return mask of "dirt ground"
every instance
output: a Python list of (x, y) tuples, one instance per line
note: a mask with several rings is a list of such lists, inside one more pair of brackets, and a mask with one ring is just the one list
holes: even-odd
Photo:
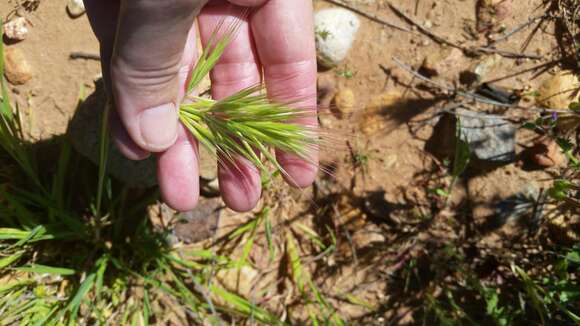
[[(332, 176), (321, 175), (314, 189), (301, 193), (280, 189), (266, 194), (264, 201), (283, 199), (278, 211), (290, 215), (314, 205), (322, 209), (330, 201), (341, 213), (334, 223), (345, 231), (340, 250), (344, 261), (353, 260), (353, 251), (358, 264), (330, 262), (323, 269), (331, 275), (324, 284), (329, 288), (346, 287), (356, 279), (357, 289), (349, 289), (374, 305), (386, 304), (391, 296), (384, 276), (398, 270), (409, 257), (420, 258), (429, 255), (429, 244), (453, 243), (453, 239), (471, 237), (474, 246), (500, 248), (525, 232), (511, 222), (491, 227), (495, 203), (527, 191), (544, 187), (551, 171), (543, 169), (523, 169), (521, 156), (515, 162), (482, 173), (475, 172), (457, 182), (447, 202), (433, 194), (433, 189), (448, 188), (452, 180), (442, 160), (425, 150), (426, 143), (432, 136), (437, 114), (447, 102), (437, 99), (431, 91), (417, 86), (418, 80), (395, 64), (393, 57), (417, 69), (429, 55), (451, 50), (416, 30), (406, 32), (360, 17), (362, 25), (348, 59), (335, 69), (319, 72), (320, 77), (336, 81), (338, 89), (350, 88), (356, 96), (354, 113), (340, 118), (325, 110), (321, 118), (322, 125), (342, 140), (335, 148), (327, 149), (322, 163), (333, 170)], [(25, 114), (31, 139), (35, 141), (63, 134), (74, 112), (81, 88), (90, 94), (100, 73), (99, 63), (94, 60), (70, 59), (71, 52), (98, 53), (98, 45), (85, 16), (73, 20), (66, 14), (66, 0), (41, 1), (38, 9), (24, 14), (32, 26), (27, 40), (8, 46), (20, 48), (33, 69), (33, 79), (24, 85), (12, 87), (13, 97)], [(559, 52), (552, 24), (546, 24), (534, 34), (522, 52), (522, 47), (530, 36), (531, 28), (515, 34), (496, 46), (505, 51), (537, 55), (542, 59), (509, 58), (495, 55), (497, 62), (484, 79), (497, 81), (493, 84), (524, 93), (536, 90), (555, 68), (544, 71), (532, 68), (551, 62)], [(392, 0), (391, 3), (434, 33), (466, 47), (487, 45), (486, 35), (476, 32), (476, 0), (430, 0), (414, 1)], [(516, 1), (500, 25), (509, 30), (542, 13), (542, 0)], [(461, 54), (448, 63), (435, 80), (458, 85), (461, 73), (495, 54), (472, 56)], [(367, 1), (347, 1), (393, 24), (410, 28), (409, 24), (400, 19), (383, 0)], [(383, 316), (372, 320), (379, 324), (386, 318), (412, 318), (407, 314), (408, 306), (384, 308)], [(5, 18), (16, 5), (16, 0), (5, 0), (0, 3), (0, 16)], [(529, 145), (530, 134), (518, 133), (518, 155)], [(507, 112), (517, 122), (533, 117), (533, 112)], [(396, 97), (397, 105), (385, 105), (377, 98), (385, 94)], [(365, 310), (352, 307), (351, 316), (364, 316)], [(333, 6), (320, 0), (315, 2), (316, 10)], [(436, 214), (431, 226), (424, 226), (423, 219)], [(495, 112), (472, 103), (479, 111)], [(320, 218), (325, 214), (307, 213), (309, 217)], [(368, 248), (367, 254), (351, 249)]]

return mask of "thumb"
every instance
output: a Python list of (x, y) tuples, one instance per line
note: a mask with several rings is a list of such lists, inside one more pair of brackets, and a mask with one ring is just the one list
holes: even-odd
[(183, 53), (189, 32), (198, 13), (207, 0), (122, 0), (114, 51), (111, 61), (111, 84), (119, 116), (130, 137), (139, 147), (152, 152), (161, 152), (173, 145), (177, 138), (179, 94), (179, 71), (188, 69), (190, 62), (184, 62)]

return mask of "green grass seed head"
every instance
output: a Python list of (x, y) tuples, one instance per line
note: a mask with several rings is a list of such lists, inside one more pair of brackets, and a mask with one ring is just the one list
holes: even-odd
[[(316, 116), (316, 110), (294, 108), (291, 103), (277, 103), (268, 98), (262, 85), (257, 85), (242, 90), (222, 100), (215, 100), (193, 96), (188, 97), (189, 103), (181, 105), (179, 116), (181, 122), (197, 140), (211, 152), (216, 154), (220, 164), (236, 166), (235, 161), (238, 156), (251, 162), (262, 172), (270, 173), (261, 156), (273, 165), (275, 170), (287, 175), (271, 153), (272, 149), (292, 154), (314, 165), (313, 152), (318, 149), (320, 136), (319, 127), (297, 124), (295, 121)], [(217, 63), (231, 41), (235, 38), (241, 19), (227, 26), (222, 22), (218, 25), (193, 71), (188, 86), (189, 93), (205, 78)]]

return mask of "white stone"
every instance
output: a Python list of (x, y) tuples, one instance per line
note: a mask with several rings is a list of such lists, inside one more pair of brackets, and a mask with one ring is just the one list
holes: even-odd
[(72, 18), (76, 18), (84, 14), (85, 12), (85, 8), (83, 0), (69, 0), (67, 4), (67, 10), (69, 14)]
[(339, 8), (327, 9), (318, 11), (315, 16), (315, 23), (316, 43), (319, 63), (328, 68), (333, 67), (341, 63), (347, 56), (356, 38), (356, 35), (360, 27), (360, 22), (357, 16), (353, 13), (347, 10)]
[(15, 41), (23, 41), (26, 37), (29, 31), (28, 27), (28, 23), (25, 17), (17, 17), (7, 22), (4, 26), (4, 35), (9, 39)]

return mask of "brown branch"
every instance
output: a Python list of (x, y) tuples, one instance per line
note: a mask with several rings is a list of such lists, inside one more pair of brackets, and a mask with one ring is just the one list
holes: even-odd
[(445, 45), (459, 49), (469, 55), (485, 53), (496, 53), (504, 57), (511, 58), (517, 58), (540, 59), (542, 58), (542, 56), (530, 54), (512, 52), (486, 47), (467, 47), (453, 42), (444, 37), (438, 35), (424, 27), (419, 23), (392, 4), (388, 2), (386, 3), (395, 14), (408, 23), (414, 26), (422, 33), (436, 42)]
[[(516, 105), (503, 103), (489, 99), (483, 96), (467, 91), (462, 91), (450, 86), (439, 83), (423, 75), (415, 70), (411, 66), (394, 57), (392, 58), (396, 65), (416, 78), (435, 86), (448, 93), (451, 93), (450, 97), (456, 96), (455, 95), (473, 100), (484, 104), (497, 106), (507, 108), (522, 110), (544, 114), (547, 113), (563, 113), (570, 114), (570, 110), (564, 109), (549, 109), (538, 107), (523, 107)], [(384, 69), (387, 69), (383, 66), (380, 66)]]
[(324, 0), (324, 1), (349, 10), (358, 14), (370, 20), (383, 25), (389, 27), (402, 31), (406, 32), (413, 33), (413, 31), (405, 27), (399, 26), (389, 22), (375, 15), (358, 8), (352, 6), (346, 3), (341, 0)]
[(513, 35), (525, 29), (536, 22), (536, 21), (544, 19), (548, 16), (548, 14), (544, 14), (544, 15), (536, 17), (531, 18), (526, 22), (525, 23), (518, 26), (510, 31), (506, 33), (501, 37), (494, 40), (487, 46), (490, 47), (498, 43), (499, 43), (503, 42), (507, 40)]
[(435, 34), (424, 27), (420, 23), (416, 22), (413, 18), (407, 15), (395, 6), (388, 2), (386, 3), (392, 11), (398, 16), (404, 20), (408, 23), (416, 27), (419, 31), (438, 43), (442, 44), (459, 49), (466, 52), (470, 52), (470, 49), (461, 45), (452, 42), (445, 38)]

